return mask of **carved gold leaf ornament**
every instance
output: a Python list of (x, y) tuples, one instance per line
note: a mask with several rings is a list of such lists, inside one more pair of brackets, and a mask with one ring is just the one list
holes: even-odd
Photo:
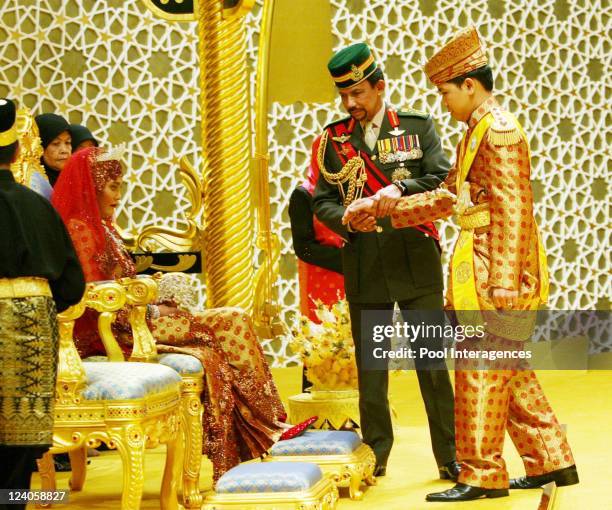
[[(200, 249), (201, 220), (203, 187), (196, 171), (186, 158), (182, 157), (180, 161), (179, 171), (183, 182), (187, 190), (187, 197), (190, 204), (189, 211), (185, 214), (186, 229), (182, 230), (165, 227), (159, 227), (155, 226), (147, 227), (136, 237), (136, 248), (145, 251), (152, 251), (159, 245), (171, 251), (194, 251)], [(179, 264), (183, 265), (188, 262), (182, 260)], [(176, 271), (185, 269), (172, 268)]]
[(40, 160), (43, 154), (43, 150), (40, 139), (38, 127), (30, 111), (27, 108), (23, 107), (17, 110), (17, 115), (16, 120), (19, 146), (19, 150), (17, 160), (10, 166), (16, 181), (21, 184), (29, 185), (33, 174), (38, 173), (44, 180), (48, 180), (46, 174)]
[(112, 281), (96, 284), (88, 284), (85, 297), (85, 305), (99, 312), (98, 325), (100, 336), (105, 348), (109, 361), (124, 361), (123, 353), (112, 331), (112, 324), (115, 320), (116, 312), (125, 305), (127, 297), (125, 290), (119, 282)]
[(136, 255), (135, 258), (135, 269), (137, 273), (142, 272), (151, 267), (153, 261), (153, 257), (149, 255)]
[(80, 317), (85, 311), (85, 303), (83, 301), (58, 314), (59, 336), (60, 346), (59, 350), (58, 367), (58, 378), (56, 388), (56, 397), (61, 404), (79, 404), (81, 391), (85, 388), (86, 382), (85, 372), (80, 357), (73, 341), (73, 335), (74, 321)]
[(119, 282), (123, 287), (126, 293), (126, 303), (130, 305), (128, 317), (132, 330), (133, 347), (130, 361), (151, 362), (156, 362), (158, 359), (155, 340), (147, 325), (146, 319), (147, 305), (154, 302), (157, 296), (157, 283), (155, 279), (150, 277), (144, 276), (145, 277), (126, 278), (122, 278)]

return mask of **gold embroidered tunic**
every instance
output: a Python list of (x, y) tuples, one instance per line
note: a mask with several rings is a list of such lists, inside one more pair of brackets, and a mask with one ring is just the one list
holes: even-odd
[[(475, 206), (482, 205), (490, 211), (490, 224), (474, 230), (474, 272), (478, 297), (483, 309), (493, 308), (488, 289), (497, 287), (512, 290), (519, 290), (520, 298), (519, 308), (527, 308), (530, 301), (537, 298), (540, 280), (538, 258), (538, 237), (537, 228), (533, 215), (533, 201), (530, 179), (529, 149), (526, 141), (522, 136), (512, 145), (495, 145), (489, 136), (484, 136), (468, 174), (469, 190), (469, 199)], [(457, 199), (451, 195), (459, 196), (461, 190), (456, 190), (457, 166), (455, 164), (442, 186), (453, 194), (440, 193), (440, 189), (402, 198), (392, 215), (392, 223), (395, 228), (401, 228), (449, 217), (453, 214)], [(468, 136), (482, 118), (493, 110), (500, 116), (506, 115), (492, 96), (474, 111), (468, 122)], [(453, 309), (451, 280), (447, 292), (447, 305)]]

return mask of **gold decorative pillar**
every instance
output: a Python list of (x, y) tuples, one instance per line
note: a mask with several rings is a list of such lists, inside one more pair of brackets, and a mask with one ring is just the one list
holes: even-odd
[(255, 178), (258, 202), (258, 225), (257, 246), (263, 252), (262, 263), (258, 269), (255, 278), (255, 291), (253, 311), (253, 317), (256, 330), (259, 336), (265, 338), (271, 338), (282, 333), (283, 329), (277, 318), (279, 310), (276, 297), (273, 291), (273, 284), (277, 279), (279, 271), (280, 243), (277, 236), (272, 230), (270, 210), (268, 133), (268, 83), (270, 59), (270, 38), (275, 0), (266, 0), (262, 8), (262, 18), (260, 30), (258, 59), (256, 81), (255, 116), (255, 166), (256, 174)]
[(206, 266), (207, 307), (237, 306), (251, 310), (253, 298), (253, 268), (254, 264), (252, 186), (250, 166), (251, 150), (251, 129), (250, 125), (245, 23), (241, 13), (224, 10), (221, 0), (197, 0), (194, 7), (198, 23), (202, 120), (204, 220), (203, 253)]

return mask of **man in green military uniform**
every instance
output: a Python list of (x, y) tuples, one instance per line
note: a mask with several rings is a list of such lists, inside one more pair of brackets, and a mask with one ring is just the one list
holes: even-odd
[[(328, 67), (349, 117), (329, 125), (315, 142), (313, 164), (319, 167), (321, 174), (314, 193), (313, 210), (320, 220), (346, 240), (343, 250), (343, 268), (358, 364), (361, 424), (364, 441), (373, 448), (377, 459), (376, 476), (384, 475), (393, 440), (388, 398), (388, 370), (368, 370), (364, 362), (363, 348), (371, 345), (372, 338), (362, 338), (362, 312), (374, 310), (382, 311), (383, 322), (391, 324), (395, 303), (404, 311), (443, 310), (442, 270), (435, 226), (429, 224), (407, 229), (393, 229), (387, 217), (378, 222), (369, 215), (356, 216), (346, 227), (342, 223), (342, 216), (347, 205), (360, 196), (377, 196), (381, 213), (390, 212), (401, 197), (433, 189), (443, 182), (450, 168), (430, 115), (415, 111), (399, 112), (384, 102), (385, 77), (366, 44), (358, 43), (341, 50), (330, 60)], [(417, 361), (417, 375), (428, 418), (434, 455), (442, 478), (456, 479), (459, 469), (455, 459), (453, 400), (452, 386), (444, 363), (438, 363), (434, 371)], [(416, 346), (425, 339), (417, 339)]]

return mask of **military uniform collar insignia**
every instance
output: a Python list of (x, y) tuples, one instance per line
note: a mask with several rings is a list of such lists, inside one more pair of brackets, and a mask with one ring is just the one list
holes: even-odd
[(336, 132), (337, 136), (332, 136), (332, 140), (339, 143), (344, 144), (351, 138), (356, 122), (354, 118), (351, 117), (348, 122), (344, 122), (338, 125)]
[(346, 143), (350, 138), (350, 135), (346, 133), (341, 134), (343, 135), (338, 136), (334, 136), (333, 135), (332, 140), (338, 142), (342, 144)]

